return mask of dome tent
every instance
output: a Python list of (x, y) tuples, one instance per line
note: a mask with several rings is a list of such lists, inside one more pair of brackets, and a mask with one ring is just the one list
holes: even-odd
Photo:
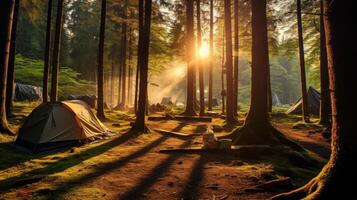
[(85, 102), (78, 100), (74, 100), (70, 101), (66, 101), (42, 104), (33, 110), (18, 131), (18, 136), (14, 144), (25, 147), (31, 151), (36, 152), (48, 150), (66, 146), (72, 146), (81, 144), (92, 141), (96, 139), (100, 139), (108, 135), (109, 130), (104, 126), (94, 114)]

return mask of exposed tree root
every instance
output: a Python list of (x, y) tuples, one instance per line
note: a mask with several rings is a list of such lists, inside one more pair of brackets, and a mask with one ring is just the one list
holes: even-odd
[[(346, 163), (342, 164), (341, 163), (337, 164), (332, 160), (329, 161), (318, 175), (305, 185), (297, 189), (290, 192), (280, 194), (275, 196), (270, 199), (275, 200), (296, 200), (300, 199), (315, 200), (325, 200), (349, 199), (353, 199), (355, 195), (355, 186), (353, 181), (355, 181), (355, 174), (353, 166), (345, 166)], [(338, 167), (341, 167), (341, 169), (337, 170)]]
[(288, 146), (293, 149), (299, 151), (305, 151), (303, 147), (288, 138), (270, 124), (260, 126), (251, 124), (246, 124), (240, 129), (234, 130), (230, 136), (230, 137), (233, 141), (233, 144), (238, 145), (264, 145), (277, 146), (281, 145)]
[(186, 116), (197, 116), (198, 115), (196, 111), (194, 110), (185, 110), (184, 112), (179, 115)]
[[(327, 193), (330, 193), (330, 195), (326, 195), (323, 191), (326, 191), (326, 187), (325, 189), (327, 178), (327, 174), (324, 172), (327, 170), (323, 170), (318, 176), (314, 178), (308, 183), (302, 187), (299, 188), (295, 190), (277, 195), (271, 198), (273, 200), (294, 200), (307, 199), (311, 200), (330, 199), (339, 199), (338, 196), (332, 195), (334, 194), (332, 191)], [(343, 195), (342, 193), (340, 197), (344, 196)]]
[(139, 126), (135, 124), (134, 124), (130, 130), (129, 132), (138, 133), (136, 134), (143, 133), (150, 133), (151, 131), (151, 129), (146, 125), (144, 125), (144, 127)]
[(4, 134), (12, 136), (15, 136), (17, 134), (14, 132), (9, 128), (0, 128), (0, 134)]
[(236, 119), (232, 120), (232, 118), (229, 122), (226, 117), (225, 122), (225, 124), (229, 126), (235, 126), (239, 125), (239, 121)]
[[(273, 200), (298, 200), (302, 199), (307, 198), (309, 194), (316, 196), (317, 195), (313, 193), (318, 193), (319, 183), (319, 181), (317, 181), (318, 177), (312, 179), (309, 183), (302, 187), (297, 189), (290, 192), (280, 194), (271, 198)], [(311, 197), (310, 195), (309, 199), (316, 199)]]

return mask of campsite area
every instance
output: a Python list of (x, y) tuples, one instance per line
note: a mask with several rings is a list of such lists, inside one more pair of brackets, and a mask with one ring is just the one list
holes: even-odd
[(356, 91), (355, 64), (355, 22), (353, 1), (313, 0), (51, 0), (0, 0), (0, 200), (99, 200), (268, 200), (330, 200), (351, 199), (355, 195), (357, 136), (354, 123), (357, 100), (351, 91)]
[[(1, 199), (150, 199), (267, 199), (275, 194), (289, 190), (305, 183), (312, 177), (316, 175), (329, 156), (329, 142), (322, 137), (322, 127), (317, 125), (306, 126), (300, 122), (300, 117), (296, 115), (288, 116), (283, 113), (272, 116), (273, 123), (283, 132), (308, 149), (319, 162), (315, 163), (295, 156), (293, 152), (287, 155), (279, 154), (273, 157), (258, 150), (247, 155), (239, 155), (233, 152), (229, 153), (219, 152), (166, 153), (159, 150), (183, 148), (193, 148), (202, 146), (202, 136), (208, 125), (224, 126), (224, 120), (214, 117), (212, 123), (202, 122), (188, 122), (176, 120), (147, 121), (152, 130), (149, 134), (133, 135), (127, 135), (134, 117), (132, 114), (118, 119), (123, 114), (119, 111), (107, 111), (109, 118), (104, 124), (117, 133), (109, 138), (80, 147), (67, 148), (36, 154), (25, 154), (12, 144), (13, 137), (3, 137), (0, 149), (2, 155), (8, 155), (0, 159), (0, 191)], [(36, 104), (15, 104), (15, 109), (20, 112), (10, 122), (14, 130)], [(289, 177), (289, 180), (259, 189), (260, 185), (273, 180), (283, 180)], [(189, 134), (189, 136), (182, 136), (154, 131), (158, 129)], [(223, 128), (217, 135), (224, 135), (229, 129)]]

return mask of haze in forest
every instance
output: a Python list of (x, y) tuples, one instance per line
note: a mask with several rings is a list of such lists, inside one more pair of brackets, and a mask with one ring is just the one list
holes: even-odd
[(1, 0), (0, 8), (0, 199), (158, 199), (173, 200), (210, 199), (297, 200), (301, 199), (320, 200), (351, 199), (354, 195), (355, 170), (357, 141), (354, 122), (356, 108), (355, 89), (355, 54), (354, 5), (352, 1), (313, 0)]

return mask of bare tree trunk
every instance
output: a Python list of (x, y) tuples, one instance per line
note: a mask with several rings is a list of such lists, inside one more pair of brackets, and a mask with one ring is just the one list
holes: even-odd
[(114, 90), (115, 78), (115, 68), (114, 61), (114, 57), (112, 54), (111, 59), (111, 81), (110, 86), (111, 86), (110, 91), (111, 97), (110, 95), (111, 102), (111, 104), (114, 108), (115, 102), (114, 104), (115, 99), (114, 101), (115, 94)]
[(51, 34), (52, 14), (52, 4), (53, 0), (49, 0), (48, 2), (47, 9), (47, 15), (46, 34), (46, 42), (45, 46), (44, 63), (43, 80), (42, 91), (43, 99), (43, 103), (47, 103), (48, 101), (48, 82), (49, 74), (50, 62), (50, 58), (51, 38)]
[(187, 59), (188, 64), (187, 73), (187, 96), (185, 112), (183, 113), (184, 115), (193, 116), (197, 115), (196, 111), (195, 110), (195, 86), (194, 82), (195, 80), (194, 75), (195, 77), (195, 66), (193, 62), (194, 58), (195, 51), (194, 30), (194, 1), (192, 0), (187, 0), (186, 3), (186, 37)]
[(130, 27), (129, 32), (128, 49), (128, 87), (127, 102), (129, 106), (131, 106), (132, 96), (132, 65), (132, 30)]
[[(143, 36), (138, 38), (142, 38), (142, 48), (140, 56), (140, 86), (139, 99), (137, 116), (135, 121), (135, 125), (133, 126), (133, 130), (140, 132), (147, 132), (148, 130), (145, 123), (145, 113), (147, 106), (146, 107), (147, 101), (147, 95), (148, 73), (149, 50), (150, 40), (150, 36), (152, 5), (152, 0), (146, 0), (145, 2), (144, 17), (144, 22), (143, 27), (139, 34)], [(144, 2), (142, 1), (144, 0), (139, 0), (139, 4)]]
[(249, 112), (244, 125), (242, 128), (234, 132), (234, 143), (240, 145), (269, 145), (273, 146), (278, 145), (286, 145), (296, 150), (302, 150), (301, 147), (287, 138), (270, 124), (268, 109), (268, 100), (267, 96), (268, 92), (268, 80), (267, 82), (269, 63), (268, 36), (266, 8), (267, 4), (266, 0), (252, 0), (252, 56), (252, 70), (251, 93), (251, 103)]
[(273, 104), (272, 99), (272, 95), (271, 80), (270, 69), (270, 65), (267, 69), (267, 88), (268, 86), (267, 95), (268, 111), (268, 112), (272, 112), (272, 108)]
[(126, 87), (127, 73), (126, 75), (127, 69), (127, 61), (126, 63), (127, 55), (127, 21), (126, 23), (127, 17), (127, 10), (128, 0), (125, 0), (124, 5), (124, 10), (123, 17), (125, 21), (123, 24), (122, 33), (122, 60), (121, 58), (122, 66), (122, 87), (121, 91), (122, 98), (121, 96), (121, 101), (123, 108), (124, 110), (126, 106), (126, 100), (127, 92)]
[(302, 103), (302, 113), (303, 119), (305, 122), (309, 122), (309, 111), (307, 95), (306, 78), (305, 65), (304, 52), (304, 48), (303, 33), (302, 26), (301, 7), (301, 0), (297, 0), (297, 22), (298, 28), (299, 48), (300, 67), (301, 83)]
[[(197, 109), (199, 109), (199, 106), (197, 102), (197, 75), (198, 67), (197, 63), (194, 63), (193, 78), (194, 79), (193, 82), (193, 89), (194, 93), (193, 91), (194, 107), (196, 113)], [(194, 48), (196, 52), (196, 46), (195, 48)], [(194, 55), (196, 55), (196, 53), (195, 51)]]
[[(225, 114), (225, 99), (226, 93), (225, 86), (224, 82), (225, 84), (224, 74), (226, 73), (225, 70), (225, 30), (223, 30), (222, 41), (222, 52), (221, 69), (221, 89), (222, 105), (222, 114)], [(223, 28), (224, 29), (225, 29), (224, 25)]]
[(231, 124), (233, 124), (237, 122), (235, 118), (234, 109), (235, 109), (234, 102), (235, 95), (234, 97), (233, 73), (233, 65), (232, 58), (233, 60), (232, 49), (232, 38), (231, 17), (231, 0), (226, 0), (224, 1), (225, 19), (226, 41), (226, 70), (227, 92), (227, 96), (226, 117), (226, 123)]
[(55, 31), (54, 46), (54, 47), (52, 59), (52, 74), (51, 93), (51, 102), (53, 102), (57, 101), (58, 91), (58, 73), (59, 69), (60, 49), (60, 41), (62, 29), (63, 8), (63, 1), (65, 0), (58, 0), (57, 5), (56, 27)]
[(134, 113), (137, 113), (137, 109), (138, 97), (138, 89), (139, 83), (138, 85), (139, 81), (139, 68), (140, 70), (138, 63), (137, 66), (136, 71), (135, 84), (134, 103)]
[(98, 66), (97, 91), (98, 95), (97, 108), (97, 117), (101, 119), (105, 119), (104, 108), (104, 86), (103, 88), (104, 80), (104, 65), (103, 67), (104, 61), (104, 50), (105, 36), (106, 16), (106, 0), (102, 0), (101, 11), (100, 30), (99, 39), (98, 60)]
[(355, 184), (351, 184), (356, 179), (355, 164), (357, 160), (356, 154), (357, 150), (357, 136), (355, 133), (355, 112), (357, 108), (355, 103), (357, 100), (355, 95), (351, 95), (351, 91), (356, 91), (355, 64), (355, 45), (352, 41), (354, 40), (356, 35), (351, 29), (354, 25), (355, 6), (353, 1), (344, 1), (324, 0), (324, 24), (326, 31), (326, 37), (330, 93), (331, 97), (332, 115), (332, 141), (331, 146), (332, 151), (329, 162), (325, 166), (319, 174), (304, 186), (291, 192), (276, 196), (274, 199), (284, 200), (307, 199), (317, 200), (318, 199), (351, 199), (355, 194)]
[(14, 135), (13, 131), (9, 127), (7, 119), (6, 110), (6, 98), (7, 78), (8, 66), (9, 62), (10, 46), (12, 27), (13, 17), (15, 5), (15, 0), (6, 0), (2, 2), (0, 9), (0, 93), (0, 133)]
[[(137, 51), (137, 65), (136, 70), (135, 87), (134, 106), (134, 111), (137, 116), (138, 102), (138, 92), (139, 88), (140, 62), (140, 57), (142, 50), (142, 34), (140, 35), (139, 33), (139, 37)], [(139, 18), (139, 30), (142, 30), (144, 25), (144, 2), (143, 0), (139, 0), (138, 10), (140, 11), (138, 12)]]
[(210, 0), (210, 38), (210, 49), (209, 72), (209, 79), (208, 98), (208, 111), (212, 111), (213, 90), (213, 66), (214, 60), (213, 45), (214, 41), (213, 40), (213, 31), (214, 33), (213, 26), (213, 15), (214, 17), (213, 8), (213, 0)]
[(123, 68), (121, 60), (122, 59), (122, 55), (121, 54), (123, 53), (120, 53), (119, 60), (120, 58), (118, 66), (118, 86), (117, 90), (118, 88), (117, 104), (116, 109), (120, 109), (121, 105), (121, 100), (122, 84), (123, 79), (122, 74), (122, 68)]
[(251, 104), (250, 108), (245, 124), (254, 124), (262, 126), (266, 126), (269, 123), (267, 103), (268, 85), (267, 76), (269, 64), (269, 60), (267, 28), (266, 7), (266, 0), (252, 0), (252, 75)]
[(238, 95), (239, 75), (239, 14), (238, 16), (239, 8), (239, 2), (238, 0), (234, 0), (234, 55), (233, 53), (234, 59), (234, 83), (234, 91), (233, 89), (234, 97), (234, 112), (235, 116), (238, 116)]
[(7, 81), (6, 98), (6, 109), (7, 116), (11, 116), (12, 115), (13, 103), (14, 94), (15, 74), (15, 67), (16, 47), (16, 39), (17, 27), (19, 11), (19, 4), (20, 4), (19, 0), (15, 0), (15, 4), (13, 18), (11, 36), (10, 51), (8, 69)]
[[(203, 64), (201, 59), (199, 59), (197, 63), (197, 66), (199, 70), (199, 83), (200, 105), (200, 110), (199, 115), (202, 116), (205, 114), (205, 110), (204, 93), (204, 77)], [(197, 42), (198, 48), (200, 48), (202, 44), (202, 39), (201, 20), (201, 8), (200, 6), (201, 2), (200, 0), (196, 0), (197, 6), (196, 5), (197, 11)]]
[[(323, 22), (323, 16), (321, 13), (320, 20), (320, 86), (321, 90), (320, 109), (320, 122), (318, 123), (326, 125), (330, 124), (331, 105), (329, 91), (329, 80), (328, 69), (327, 56), (326, 43), (325, 28)], [(322, 14), (323, 12), (323, 0), (319, 0), (321, 1), (321, 5), (320, 8)]]

